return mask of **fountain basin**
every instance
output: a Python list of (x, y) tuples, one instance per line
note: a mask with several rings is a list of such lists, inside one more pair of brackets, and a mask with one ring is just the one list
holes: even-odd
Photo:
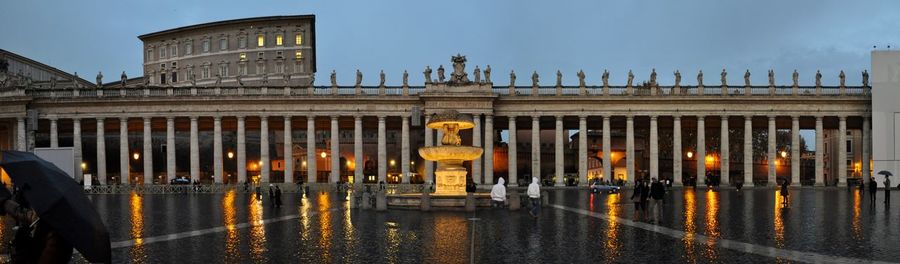
[(483, 154), (483, 149), (478, 147), (445, 145), (443, 146), (437, 146), (423, 147), (419, 149), (420, 156), (427, 160), (433, 161), (452, 160), (457, 160), (464, 161), (473, 160), (479, 157)]

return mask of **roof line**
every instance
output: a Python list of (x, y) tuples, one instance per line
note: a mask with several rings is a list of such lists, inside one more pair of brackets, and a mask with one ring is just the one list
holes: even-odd
[(262, 21), (283, 20), (306, 19), (315, 19), (315, 15), (311, 14), (307, 15), (273, 16), (245, 18), (228, 20), (216, 21), (186, 26), (170, 29), (159, 31), (138, 36), (139, 40), (144, 40), (147, 38), (188, 30), (216, 26), (240, 23)]

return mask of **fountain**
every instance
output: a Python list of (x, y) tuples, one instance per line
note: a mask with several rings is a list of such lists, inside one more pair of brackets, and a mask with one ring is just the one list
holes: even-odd
[(466, 177), (467, 173), (466, 169), (461, 166), (464, 161), (470, 161), (479, 158), (483, 152), (482, 148), (470, 146), (461, 146), (461, 139), (458, 131), (475, 128), (470, 116), (462, 115), (453, 109), (448, 111), (435, 115), (426, 126), (430, 129), (434, 129), (443, 131), (442, 145), (425, 147), (419, 149), (420, 156), (429, 161), (436, 161), (438, 166), (435, 172), (435, 190), (434, 195), (465, 195)]

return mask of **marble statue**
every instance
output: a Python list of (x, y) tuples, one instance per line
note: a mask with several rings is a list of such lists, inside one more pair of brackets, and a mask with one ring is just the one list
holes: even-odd
[(126, 85), (127, 80), (127, 76), (125, 72), (126, 71), (122, 71), (122, 74), (120, 76), (120, 83), (122, 87), (125, 87)]
[(869, 74), (866, 69), (862, 73), (862, 83), (864, 87), (868, 87), (869, 85)]
[(477, 65), (476, 66), (474, 70), (473, 77), (474, 75), (474, 82), (476, 83), (480, 83), (481, 81), (481, 71)]
[(557, 87), (561, 87), (562, 85), (561, 80), (562, 82), (562, 75), (560, 71), (558, 70), (556, 74), (556, 85)]
[(514, 71), (515, 70), (511, 70), (510, 75), (510, 86), (513, 87), (515, 86), (516, 76), (516, 75)]
[(841, 70), (839, 74), (839, 82), (841, 87), (844, 87), (845, 85), (845, 78), (846, 78), (845, 74), (843, 70)]
[(674, 74), (675, 78), (675, 87), (680, 87), (681, 78), (682, 78), (681, 74), (679, 70), (676, 70)]
[(363, 76), (360, 70), (358, 68), (356, 72), (356, 77), (355, 86), (361, 86), (361, 84)]
[(491, 74), (491, 68), (488, 64), (484, 70), (484, 74), (485, 82), (488, 83), (492, 83), (491, 78), (490, 80)]
[(748, 68), (745, 72), (744, 77), (744, 82), (747, 87), (751, 86), (750, 81), (750, 77), (751, 75)]
[(402, 75), (402, 85), (404, 86), (408, 86), (408, 77), (409, 75), (407, 71), (405, 69)]
[(774, 70), (770, 69), (768, 72), (768, 82), (769, 86), (774, 86), (775, 84), (774, 74)]
[(268, 84), (268, 75), (270, 74), (266, 73), (264, 75), (263, 73), (262, 79), (262, 83), (264, 84)]
[(190, 82), (192, 86), (195, 86), (196, 84), (196, 79), (195, 74), (194, 76), (193, 74), (189, 76)]
[(99, 71), (96, 77), (96, 87), (98, 88), (102, 87), (102, 77), (103, 79), (102, 70), (100, 73)]
[(380, 72), (379, 78), (380, 77), (379, 83), (379, 87), (383, 87), (385, 83), (385, 74), (382, 69)]
[(633, 79), (634, 79), (634, 75), (631, 70), (629, 70), (627, 79), (627, 83), (626, 85), (630, 87), (631, 85), (632, 87)]
[(822, 75), (820, 71), (818, 69), (817, 72), (815, 76), (815, 85), (818, 87), (822, 86), (821, 85), (821, 79)]
[(532, 83), (533, 87), (537, 87), (539, 84), (539, 76), (537, 72), (535, 70), (532, 75)]
[(650, 75), (650, 82), (651, 86), (654, 85), (656, 85), (657, 75), (656, 71), (655, 73), (655, 68), (653, 68)]
[(283, 73), (282, 80), (285, 86), (288, 86), (291, 78), (291, 75), (287, 73)]
[(315, 78), (316, 74), (314, 73), (313, 72), (310, 76), (310, 81), (309, 79), (308, 87), (313, 87), (315, 82)]
[[(51, 77), (50, 80), (50, 87), (51, 89), (56, 87), (57, 81), (56, 77)], [(147, 81), (144, 82), (147, 84), (149, 84), (149, 78), (147, 77), (143, 78)]]
[(608, 70), (604, 69), (604, 71), (601, 78), (602, 78), (602, 82), (604, 87), (610, 86), (609, 85), (608, 81), (609, 79), (609, 74)]
[(431, 79), (432, 69), (430, 69), (430, 66), (426, 66), (426, 68), (423, 73), (425, 78), (425, 83), (428, 84), (432, 83), (432, 77)]
[(441, 64), (437, 70), (438, 78), (438, 82), (440, 83), (444, 83), (445, 77), (445, 71), (443, 66)]
[(334, 69), (330, 75), (330, 80), (332, 88), (337, 86), (336, 77), (336, 72)]
[(79, 77), (77, 73), (78, 72), (74, 72), (74, 75), (72, 79), (73, 87), (76, 88), (81, 88), (79, 83), (78, 81)]
[(584, 87), (586, 86), (585, 81), (585, 74), (582, 69), (578, 71), (577, 76), (579, 80), (579, 85), (580, 87)]
[(222, 76), (220, 74), (216, 74), (216, 79), (215, 84), (217, 85), (221, 85), (222, 81)]
[[(143, 85), (145, 86), (149, 86), (150, 84), (150, 77), (148, 76), (144, 76), (143, 79)], [(52, 79), (55, 80), (55, 79), (56, 78)]]
[(239, 74), (235, 77), (237, 82), (239, 86), (244, 86), (244, 83), (242, 81), (242, 75)]
[(453, 64), (453, 72), (451, 73), (451, 77), (450, 84), (469, 84), (470, 80), (468, 79), (468, 75), (465, 71), (465, 68), (467, 60), (466, 57), (459, 54), (455, 56), (451, 56), (451, 60)]
[(724, 68), (720, 75), (721, 83), (722, 86), (727, 86), (727, 72)]
[(797, 70), (795, 69), (792, 74), (792, 78), (793, 86), (798, 86), (799, 78), (799, 74)]
[(697, 80), (698, 86), (703, 86), (703, 74), (702, 70), (699, 70), (697, 77)]

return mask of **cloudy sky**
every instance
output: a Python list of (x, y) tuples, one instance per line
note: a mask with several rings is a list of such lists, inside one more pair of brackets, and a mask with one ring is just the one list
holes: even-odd
[(836, 84), (839, 70), (847, 71), (848, 83), (859, 83), (859, 72), (870, 67), (869, 53), (874, 46), (900, 45), (900, 1), (784, 1), (780, 0), (728, 1), (478, 1), (474, 0), (444, 1), (393, 0), (389, 1), (194, 1), (172, 0), (144, 1), (99, 0), (69, 1), (30, 0), (5, 2), (0, 10), (0, 47), (71, 72), (76, 71), (89, 79), (100, 70), (113, 77), (123, 70), (133, 77), (141, 75), (141, 44), (136, 36), (165, 29), (212, 21), (258, 16), (308, 14), (317, 15), (317, 33), (319, 82), (327, 81), (326, 73), (337, 69), (339, 82), (352, 84), (357, 67), (367, 76), (364, 83), (375, 84), (378, 70), (385, 69), (389, 83), (398, 83), (403, 70), (410, 70), (412, 83), (421, 83), (424, 65), (448, 64), (450, 55), (458, 53), (467, 55), (470, 66), (491, 64), (497, 83), (507, 83), (509, 70), (514, 70), (522, 76), (536, 70), (548, 82), (558, 69), (564, 73), (566, 83), (577, 84), (574, 75), (580, 68), (587, 72), (588, 83), (599, 83), (600, 73), (607, 68), (611, 73), (611, 82), (623, 83), (630, 68), (636, 73), (636, 81), (646, 80), (652, 67), (658, 70), (661, 83), (672, 83), (672, 71), (680, 68), (686, 83), (694, 83), (697, 70), (703, 69), (709, 81), (718, 80), (718, 71), (729, 69), (729, 83), (741, 83), (744, 69), (751, 69), (753, 83), (766, 83), (766, 70), (774, 69), (779, 83), (790, 83), (790, 72), (799, 69), (802, 83), (811, 84), (816, 70), (821, 68), (825, 84)]

